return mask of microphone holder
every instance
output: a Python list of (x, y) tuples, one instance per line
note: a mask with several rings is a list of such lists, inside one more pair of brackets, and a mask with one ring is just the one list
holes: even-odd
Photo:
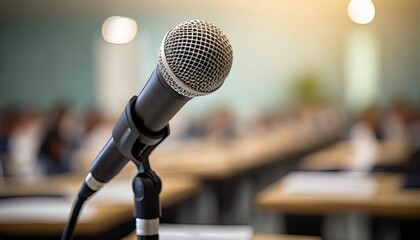
[(162, 187), (161, 181), (157, 174), (152, 170), (149, 161), (149, 154), (170, 134), (169, 124), (162, 130), (157, 133), (150, 132), (142, 125), (142, 121), (133, 114), (137, 96), (134, 96), (128, 103), (122, 115), (113, 130), (112, 136), (119, 150), (127, 159), (131, 159), (136, 165), (138, 169), (137, 174), (133, 180), (134, 204), (134, 214), (136, 229), (138, 240), (158, 240), (159, 223), (159, 219), (161, 215), (160, 201), (159, 197)]
[(139, 240), (158, 240), (159, 223), (159, 219), (161, 216), (160, 200), (159, 195), (162, 188), (162, 184), (160, 179), (156, 173), (151, 168), (149, 162), (149, 155), (155, 146), (153, 146), (148, 148), (140, 158), (141, 163), (138, 167), (138, 172), (133, 181), (134, 203), (134, 216), (136, 223), (136, 234)]

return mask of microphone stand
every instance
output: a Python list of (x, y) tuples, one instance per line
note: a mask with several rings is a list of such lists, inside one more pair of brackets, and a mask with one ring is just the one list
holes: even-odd
[(149, 147), (141, 156), (140, 159), (141, 163), (138, 167), (138, 172), (133, 181), (134, 203), (134, 216), (136, 223), (136, 233), (138, 240), (158, 240), (159, 238), (158, 234), (159, 228), (159, 219), (161, 215), (160, 201), (159, 197), (162, 187), (161, 181), (157, 174), (151, 169), (149, 162), (149, 155), (156, 146)]
[(122, 115), (113, 130), (112, 136), (119, 150), (127, 159), (131, 159), (136, 165), (138, 169), (138, 173), (133, 180), (134, 204), (134, 216), (136, 224), (136, 232), (138, 240), (158, 240), (159, 223), (159, 219), (161, 215), (161, 211), (159, 195), (162, 188), (162, 184), (160, 179), (156, 173), (152, 170), (149, 161), (149, 156), (154, 149), (168, 136), (170, 131), (169, 124), (159, 133), (149, 133), (138, 129), (146, 129), (141, 125), (141, 121), (133, 119), (132, 110), (134, 106), (137, 96), (134, 96), (128, 103)]

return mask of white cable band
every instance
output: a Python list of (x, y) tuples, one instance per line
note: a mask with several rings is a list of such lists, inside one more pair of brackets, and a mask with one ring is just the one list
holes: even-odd
[(158, 235), (159, 229), (159, 218), (153, 219), (144, 219), (136, 218), (136, 232), (137, 236), (151, 236)]
[(105, 184), (95, 179), (91, 173), (89, 172), (90, 173), (86, 176), (85, 181), (85, 182), (90, 189), (94, 191), (96, 191), (100, 189), (100, 188)]

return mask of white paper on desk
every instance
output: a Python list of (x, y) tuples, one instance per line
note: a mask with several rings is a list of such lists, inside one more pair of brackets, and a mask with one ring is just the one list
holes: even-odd
[[(72, 205), (72, 199), (65, 198), (45, 197), (18, 197), (14, 198), (4, 199), (0, 200), (0, 223), (48, 223), (67, 222)], [(84, 207), (80, 217), (80, 222), (86, 221), (94, 215), (96, 209), (92, 207)]]
[(89, 204), (104, 203), (116, 203), (133, 204), (134, 198), (131, 179), (130, 181), (116, 180), (109, 183), (103, 186), (103, 188), (98, 191), (90, 200)]
[(252, 227), (248, 226), (227, 226), (195, 225), (189, 225), (167, 224), (161, 224), (159, 234), (161, 240), (251, 240), (253, 236), (253, 231)]
[(377, 184), (375, 180), (365, 175), (355, 174), (343, 172), (293, 172), (286, 176), (283, 181), (283, 188), (286, 193), (301, 195), (310, 195), (314, 196), (319, 195), (323, 196), (360, 197), (371, 197), (377, 192)]

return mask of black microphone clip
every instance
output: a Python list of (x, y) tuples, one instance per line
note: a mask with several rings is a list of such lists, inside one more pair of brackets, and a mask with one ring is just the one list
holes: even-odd
[[(162, 187), (161, 179), (158, 176), (152, 169), (149, 162), (149, 156), (156, 147), (169, 135), (170, 131), (169, 124), (160, 131), (154, 133), (146, 128), (140, 119), (136, 118), (134, 113), (137, 96), (133, 96), (128, 102), (124, 111), (115, 126), (112, 132), (112, 137), (106, 148), (111, 149), (117, 155), (123, 155), (119, 157), (110, 158), (105, 154), (101, 165), (102, 169), (106, 167), (105, 165), (113, 165), (112, 171), (112, 175), (117, 175), (116, 169), (121, 168), (126, 164), (121, 158), (129, 159), (136, 164), (138, 171), (132, 183), (134, 195), (134, 215), (138, 239), (151, 240), (158, 239), (159, 221), (161, 214), (160, 201), (159, 197)], [(93, 166), (91, 171), (95, 171), (95, 166)], [(110, 175), (106, 178), (113, 178)], [(116, 167), (117, 163), (120, 166)]]
[(144, 125), (142, 121), (133, 114), (137, 96), (133, 96), (129, 101), (124, 111), (116, 124), (113, 129), (112, 133), (112, 137), (120, 153), (124, 155), (128, 159), (132, 160), (137, 166), (141, 166), (141, 161), (140, 157), (143, 153), (148, 147), (153, 146), (153, 149), (163, 141), (170, 133), (169, 124), (160, 131), (156, 132), (149, 131)]

